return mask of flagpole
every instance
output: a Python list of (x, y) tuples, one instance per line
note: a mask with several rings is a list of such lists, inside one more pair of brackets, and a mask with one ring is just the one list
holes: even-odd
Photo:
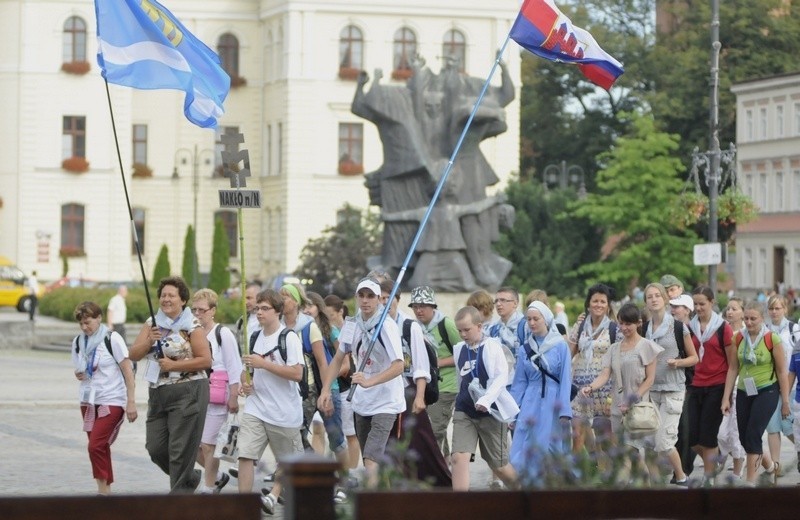
[[(247, 327), (248, 318), (247, 314), (245, 290), (246, 292), (245, 272), (243, 222), (243, 211), (240, 206), (237, 211), (237, 215), (239, 234), (240, 278), (241, 308), (242, 312), (242, 341), (240, 345), (240, 352), (241, 356), (249, 354), (249, 339)], [(244, 370), (246, 384), (250, 385), (251, 379), (249, 370)], [(237, 177), (237, 188), (238, 186), (238, 175)]]
[[(465, 138), (475, 116), (508, 45), (511, 35), (510, 30), (497, 54), (496, 58), (484, 83), (481, 91), (466, 122), (449, 160), (438, 183), (401, 267), (387, 302), (393, 301), (393, 300), (401, 284), (409, 264), (424, 231), (434, 207), (447, 180)], [(384, 305), (379, 321), (371, 338), (365, 355), (358, 369), (359, 373), (363, 371), (376, 342), (389, 311), (390, 305)], [(346, 400), (351, 401), (357, 385), (352, 384)]]
[[(135, 224), (122, 162), (115, 121), (108, 83), (107, 79), (104, 77), (105, 86), (114, 139), (126, 201), (131, 225), (132, 233), (136, 250), (144, 287), (147, 302), (151, 319), (151, 324), (155, 325), (154, 311), (151, 300), (143, 263), (140, 244)], [(160, 341), (157, 347), (157, 356), (161, 358)]]

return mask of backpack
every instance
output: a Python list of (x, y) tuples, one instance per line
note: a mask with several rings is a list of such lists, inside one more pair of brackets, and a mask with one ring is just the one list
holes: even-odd
[[(437, 349), (430, 341), (423, 336), (428, 359), (430, 367), (430, 382), (427, 383), (424, 394), (424, 400), (426, 405), (430, 405), (436, 403), (439, 397), (439, 382), (441, 379), (438, 363)], [(403, 343), (404, 351), (407, 349), (410, 354), (412, 320), (406, 319), (403, 323), (402, 334), (401, 338)]]
[[(279, 333), (278, 346), (267, 352), (262, 356), (266, 356), (277, 350), (285, 364), (287, 357), (287, 342), (286, 338), (290, 332), (294, 332), (291, 329), (285, 328)], [(309, 395), (309, 391), (307, 366), (304, 364), (300, 381), (298, 383), (298, 387), (301, 398), (305, 400)], [(249, 342), (249, 350), (250, 354), (253, 354), (253, 350), (259, 334), (263, 331), (257, 331), (252, 333)]]
[(447, 318), (440, 320), (437, 326), (438, 330), (441, 338), (450, 352), (453, 355), (453, 345), (449, 337), (445, 322)]
[[(678, 320), (674, 320), (674, 325), (673, 329), (680, 359), (683, 359), (687, 357), (684, 341), (684, 323)], [(686, 367), (683, 369), (686, 377), (686, 385), (691, 384), (694, 372), (694, 366), (690, 367)], [(644, 323), (643, 328), (642, 335), (646, 337), (646, 334), (649, 327), (650, 319)]]
[[(766, 346), (772, 357), (772, 363), (773, 367), (772, 376), (777, 379), (775, 361), (773, 347), (774, 346), (772, 336), (776, 333), (770, 332), (764, 336), (764, 341)], [(744, 338), (740, 330), (734, 333), (732, 344), (737, 348), (737, 352), (740, 343)], [(790, 330), (791, 333), (791, 327)]]
[[(317, 395), (321, 394), (322, 388), (321, 389), (322, 377), (316, 359), (313, 354), (312, 349), (312, 344), (310, 338), (310, 330), (312, 321), (302, 328), (300, 334), (306, 366), (310, 366), (314, 377), (315, 385), (317, 389)], [(335, 354), (332, 344), (323, 336), (323, 345), (327, 363), (330, 364)]]
[[(119, 363), (114, 356), (111, 345), (110, 334), (111, 336), (111, 331), (109, 331), (104, 338), (104, 343), (109, 353), (116, 363), (119, 368)], [(79, 352), (79, 339), (81, 335), (77, 335), (73, 340), (74, 350), (77, 355)]]

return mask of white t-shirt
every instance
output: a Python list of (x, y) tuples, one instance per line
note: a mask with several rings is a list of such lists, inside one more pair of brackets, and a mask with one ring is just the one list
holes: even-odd
[[(399, 375), (389, 381), (369, 388), (357, 387), (353, 395), (352, 404), (352, 410), (365, 418), (379, 414), (397, 414), (405, 411), (404, 385), (402, 376)], [(376, 341), (364, 370), (367, 379), (388, 369), (391, 363), (396, 360), (403, 361), (400, 333), (397, 324), (391, 319), (386, 319), (382, 327), (380, 337), (380, 341)], [(362, 337), (363, 333), (359, 327), (355, 326), (352, 344), (344, 342), (340, 334), (340, 350), (344, 353), (353, 352), (356, 371), (360, 367), (367, 350), (370, 337)], [(361, 344), (355, 353), (355, 347), (360, 340)]]
[[(212, 370), (215, 372), (223, 371), (227, 372), (228, 378), (228, 385), (239, 384), (242, 370), (242, 362), (238, 344), (232, 331), (227, 327), (219, 325), (215, 325), (215, 327), (206, 335), (211, 345), (212, 361)], [(211, 415), (222, 415), (227, 413), (227, 404), (219, 404), (209, 403), (207, 413)], [(217, 344), (215, 328), (220, 326), (220, 337), (222, 341), (222, 346)]]
[(85, 335), (81, 334), (77, 340), (79, 344), (78, 350), (76, 354), (74, 341), (71, 349), (73, 365), (77, 371), (82, 371), (88, 375), (87, 366), (91, 360), (93, 371), (91, 379), (81, 381), (81, 387), (90, 386), (95, 390), (95, 405), (125, 406), (127, 402), (127, 391), (123, 375), (118, 363), (128, 358), (128, 349), (119, 333), (112, 332), (110, 336), (112, 350), (114, 354), (113, 359), (109, 352), (103, 339), (96, 349), (93, 358), (88, 358), (84, 355), (85, 351)]
[(117, 294), (110, 299), (107, 311), (111, 319), (111, 324), (122, 324), (126, 323), (126, 304), (125, 300), (121, 295)]
[[(298, 383), (281, 377), (265, 369), (255, 369), (253, 377), (254, 393), (247, 397), (245, 404), (244, 412), (272, 425), (290, 428), (298, 428), (302, 426), (303, 420), (302, 401), (299, 391)], [(274, 334), (266, 336), (263, 331), (259, 334), (253, 349), (253, 353), (263, 355), (272, 351), (266, 358), (269, 362), (285, 366), (304, 365), (301, 340), (296, 333), (291, 332), (286, 336), (287, 352), (287, 359), (285, 363), (278, 350), (271, 351), (278, 346), (279, 334), (285, 327), (281, 325)]]

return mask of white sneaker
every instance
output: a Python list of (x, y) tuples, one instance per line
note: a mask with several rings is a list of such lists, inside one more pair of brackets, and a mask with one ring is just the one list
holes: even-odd
[(275, 510), (275, 506), (277, 501), (275, 497), (271, 494), (264, 496), (262, 495), (261, 499), (262, 503), (262, 509), (265, 513), (269, 515), (273, 515)]

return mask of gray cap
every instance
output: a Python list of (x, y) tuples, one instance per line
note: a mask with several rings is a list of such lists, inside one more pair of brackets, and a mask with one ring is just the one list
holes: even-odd
[(670, 274), (668, 274), (661, 277), (660, 281), (661, 285), (667, 288), (673, 286), (678, 286), (682, 289), (685, 288), (683, 284), (678, 278)]
[(420, 286), (413, 289), (411, 293), (411, 297), (409, 307), (415, 304), (421, 304), (432, 305), (433, 307), (437, 307), (434, 290), (428, 286)]

